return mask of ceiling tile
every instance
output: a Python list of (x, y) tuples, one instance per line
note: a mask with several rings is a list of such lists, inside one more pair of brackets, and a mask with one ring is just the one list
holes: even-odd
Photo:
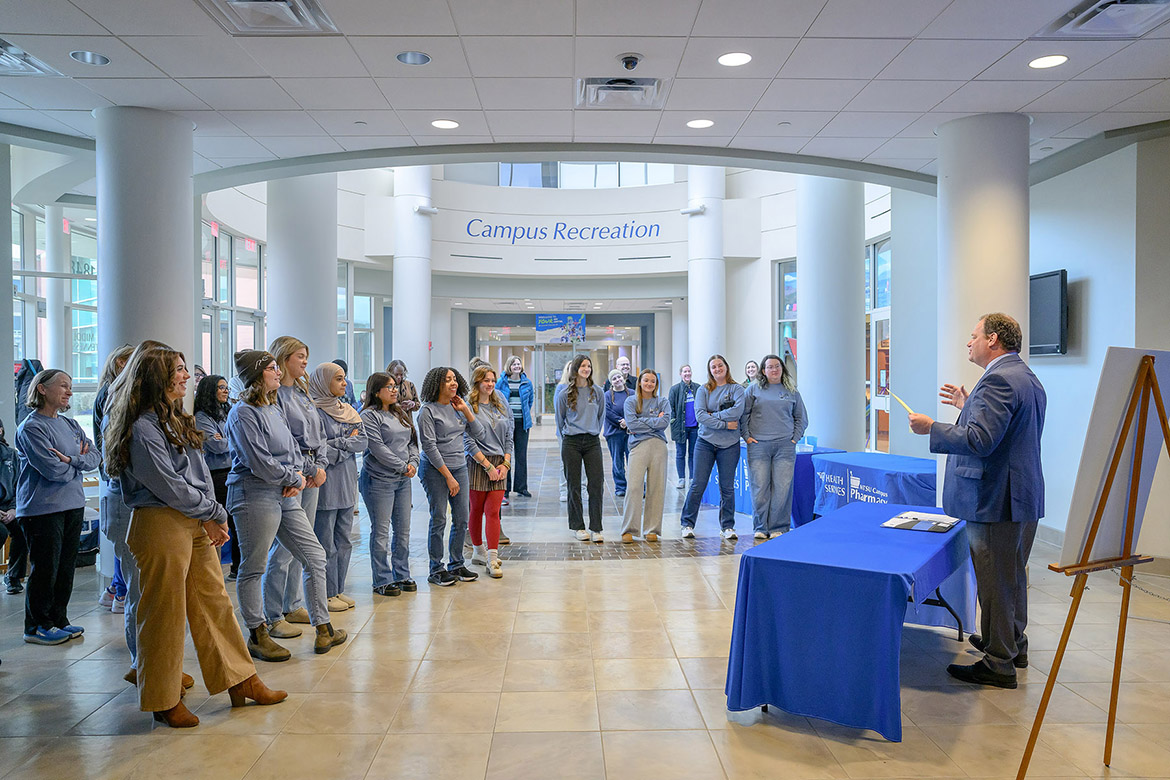
[(414, 140), (407, 135), (399, 136), (342, 136), (335, 139), (346, 151), (392, 148), (411, 147), (415, 145)]
[[(117, 38), (110, 36), (57, 36), (35, 35), (5, 35), (4, 38), (33, 55), (66, 76), (81, 77), (131, 78), (136, 77), (159, 77), (163, 75), (155, 66)], [(86, 65), (71, 58), (69, 53), (78, 50), (95, 52), (110, 57), (110, 63), (104, 66)]]
[(576, 0), (576, 32), (580, 35), (684, 36), (691, 33), (701, 0), (638, 0), (634, 3), (627, 0)]
[(1072, 138), (1087, 138), (1106, 131), (1132, 127), (1152, 123), (1170, 120), (1170, 112), (1158, 113), (1102, 112), (1076, 125), (1059, 133), (1059, 137)]
[(239, 167), (256, 163), (269, 162), (277, 158), (270, 153), (261, 156), (245, 157), (241, 158), (233, 157), (219, 157), (211, 159), (211, 162), (218, 164), (221, 168), (228, 169)]
[(240, 128), (250, 136), (323, 136), (327, 134), (308, 113), (301, 111), (224, 111), (223, 117)]
[(1079, 78), (1094, 79), (1163, 79), (1170, 78), (1170, 47), (1165, 40), (1156, 39), (1134, 41), (1126, 48), (1080, 74)]
[(626, 144), (647, 144), (651, 143), (653, 139), (653, 135), (634, 135), (618, 137), (603, 135), (599, 136), (574, 134), (573, 143), (578, 144), (613, 144), (617, 143)]
[(656, 131), (659, 120), (659, 112), (603, 110), (576, 110), (574, 114), (574, 136), (607, 137), (612, 140), (627, 136), (646, 136), (652, 138)]
[(819, 133), (823, 135), (836, 138), (891, 138), (920, 116), (918, 112), (840, 112)]
[(285, 158), (332, 153), (343, 151), (342, 147), (333, 139), (325, 137), (256, 137), (256, 140), (278, 157)]
[(1027, 112), (1040, 111), (1072, 112), (1079, 111), (1102, 111), (1158, 83), (1154, 81), (1109, 80), (1111, 81), (1070, 81), (1059, 85), (1025, 107)]
[(882, 70), (878, 77), (882, 79), (912, 79), (925, 78), (951, 80), (967, 80), (973, 78), (1007, 53), (1015, 44), (1009, 41), (983, 40), (927, 40), (919, 39), (912, 42)]
[(1034, 112), (1029, 115), (1032, 120), (1029, 130), (1030, 138), (1037, 140), (1044, 139), (1057, 134), (1064, 130), (1093, 116), (1093, 112)]
[(917, 169), (924, 161), (938, 157), (938, 145), (937, 138), (894, 138), (884, 143), (872, 155), (887, 158), (919, 159), (919, 163), (913, 169)]
[(14, 109), (6, 110), (0, 109), (0, 122), (31, 128), (54, 132), (77, 137), (80, 133), (74, 128), (55, 119), (39, 111), (30, 109)]
[(676, 79), (671, 88), (665, 107), (670, 110), (750, 110), (755, 107), (771, 82), (767, 79), (728, 80), (724, 79)]
[(976, 81), (966, 83), (951, 95), (936, 106), (938, 111), (961, 112), (1014, 112), (1051, 90), (1054, 86), (1052, 82), (1034, 81)]
[(915, 172), (928, 160), (925, 158), (892, 158), (879, 156), (881, 150), (879, 148), (879, 152), (864, 159), (864, 162), (875, 165), (909, 171)]
[(273, 156), (259, 142), (250, 137), (202, 137), (196, 136), (194, 140), (194, 152), (211, 159), (253, 157), (263, 158)]
[(686, 136), (681, 136), (657, 135), (653, 140), (653, 144), (665, 144), (685, 146), (706, 146), (722, 148), (727, 146), (732, 140), (731, 136), (706, 135)]
[(486, 109), (551, 109), (572, 107), (574, 100), (574, 81), (569, 78), (475, 78), (475, 86), (482, 106)]
[(426, 36), (455, 35), (455, 28), (447, 2), (419, 2), (415, 0), (327, 0), (325, 6), (330, 16), (341, 31), (350, 36), (379, 35), (413, 35)]
[(938, 177), (938, 161), (935, 160), (928, 163), (921, 168), (918, 169), (918, 172)]
[(573, 128), (572, 112), (568, 110), (560, 111), (485, 111), (489, 128), (493, 136), (505, 135), (514, 136), (539, 135), (562, 135), (571, 137)]
[(509, 135), (493, 134), (494, 143), (571, 143), (573, 138), (571, 133), (567, 134), (553, 135)]
[[(688, 42), (678, 72), (679, 78), (719, 78), (732, 79), (755, 78), (774, 78), (796, 46), (798, 39), (792, 38), (787, 39), (697, 38), (692, 37)], [(719, 64), (718, 57), (729, 52), (747, 52), (753, 59), (745, 65), (730, 67)]]
[(1151, 87), (1118, 104), (1114, 108), (1121, 111), (1170, 111), (1170, 81), (1165, 81)]
[(824, 5), (823, 0), (704, 0), (697, 17), (691, 35), (698, 36), (757, 37), (800, 37), (804, 35)]
[(938, 126), (952, 120), (970, 116), (971, 112), (932, 112), (921, 116), (897, 134), (897, 137), (916, 138), (926, 138), (935, 137)]
[(111, 105), (106, 99), (87, 89), (80, 83), (67, 78), (55, 77), (10, 77), (0, 77), (0, 92), (32, 108), (43, 109), (87, 110)]
[(90, 35), (102, 35), (110, 32), (84, 13), (68, 2), (30, 2), (30, 0), (0, 0), (0, 18), (4, 35), (19, 33)]
[[(462, 136), (473, 135), (489, 135), (490, 132), (483, 111), (441, 110), (408, 110), (396, 112), (412, 136), (418, 139), (424, 136), (437, 136), (458, 134)], [(438, 119), (449, 119), (458, 122), (460, 126), (455, 131), (438, 129), (432, 126), (431, 122)]]
[(461, 145), (476, 144), (491, 144), (493, 140), (490, 135), (457, 135), (435, 136), (420, 136), (415, 139), (417, 146)]
[(569, 37), (495, 37), (462, 37), (468, 64), (474, 77), (532, 76), (535, 69), (543, 76), (568, 76), (572, 74), (573, 54), (573, 39)]
[(837, 112), (793, 111), (757, 111), (751, 113), (740, 129), (738, 135), (763, 137), (764, 136), (800, 136), (813, 137), (835, 116)]
[(573, 0), (447, 0), (460, 35), (572, 35), (574, 31)]
[[(1003, 57), (979, 74), (978, 79), (1005, 80), (1033, 80), (1062, 81), (1073, 77), (1127, 46), (1129, 42), (1115, 41), (1066, 41), (1033, 40), (1022, 42)], [(1067, 62), (1057, 67), (1042, 69), (1030, 68), (1028, 63), (1040, 57), (1061, 53), (1069, 58)]]
[[(872, 40), (841, 38), (828, 39), (805, 39), (800, 42), (780, 72), (778, 77), (785, 78), (872, 79), (907, 46), (907, 40)], [(946, 78), (937, 74), (931, 74), (936, 78)]]
[(818, 137), (810, 140), (801, 150), (801, 155), (808, 155), (853, 160), (861, 160), (874, 152), (882, 143), (881, 139), (871, 138), (846, 138)]
[[(630, 38), (626, 37), (596, 37), (578, 36), (574, 42), (574, 74), (581, 77), (643, 77), (672, 78), (678, 69), (687, 41), (685, 37)], [(632, 52), (642, 55), (642, 59), (634, 72), (627, 71), (620, 62), (619, 56)]]
[(172, 78), (265, 76), (265, 70), (254, 60), (229, 36), (224, 34), (203, 36), (136, 36), (122, 39)]
[(392, 111), (357, 110), (352, 111), (312, 111), (309, 115), (331, 136), (407, 136), (408, 132), (396, 113)]
[(920, 38), (965, 39), (984, 38), (988, 39), (1019, 40), (1030, 37), (1067, 12), (1076, 0), (1030, 0), (1023, 2), (1016, 0), (955, 0), (921, 33)]
[(480, 109), (480, 103), (472, 78), (401, 78), (378, 78), (377, 84), (394, 109)]
[(26, 109), (28, 106), (6, 95), (0, 95), (0, 109)]
[(179, 79), (180, 83), (214, 109), (223, 110), (285, 110), (298, 109), (298, 104), (271, 78), (209, 78), (207, 79)]
[(214, 162), (197, 154), (193, 154), (193, 174), (196, 175), (214, 170), (218, 170), (221, 166)]
[(278, 84), (304, 109), (317, 110), (346, 109), (388, 109), (390, 106), (375, 80), (371, 78), (291, 78), (277, 80)]
[(149, 79), (85, 79), (80, 81), (83, 85), (117, 105), (139, 106), (164, 110), (201, 110), (207, 108), (206, 104), (174, 80), (166, 78)]
[(1046, 139), (1031, 146), (1030, 151), (1030, 155), (1033, 160), (1042, 158), (1070, 147), (1080, 142), (1081, 139), (1070, 138), (1068, 139)]
[(762, 96), (757, 108), (767, 110), (788, 110), (837, 111), (842, 109), (869, 83), (863, 80), (807, 79), (775, 79)]
[(935, 0), (883, 0), (879, 3), (872, 0), (829, 0), (815, 20), (806, 35), (810, 37), (899, 38), (912, 38), (919, 34), (938, 14), (946, 5)]
[(179, 111), (178, 114), (191, 120), (195, 125), (195, 135), (223, 136), (236, 136), (245, 135), (244, 131), (217, 112), (213, 111)]
[(846, 107), (851, 111), (929, 111), (966, 82), (959, 81), (899, 80), (875, 80), (866, 85)]
[[(702, 111), (662, 111), (657, 131), (658, 135), (703, 137), (708, 136), (723, 136), (732, 137), (738, 133), (741, 126), (749, 115), (749, 111)], [(712, 127), (703, 129), (688, 128), (686, 123), (694, 119), (707, 119), (715, 122)]]
[[(460, 38), (453, 37), (354, 37), (349, 39), (351, 45), (371, 75), (377, 77), (463, 77), (471, 76)], [(421, 66), (404, 65), (395, 58), (403, 51), (422, 51), (432, 58), (428, 64)]]
[(244, 50), (273, 77), (320, 77), (367, 76), (368, 72), (346, 39), (341, 37), (250, 37), (236, 39)]

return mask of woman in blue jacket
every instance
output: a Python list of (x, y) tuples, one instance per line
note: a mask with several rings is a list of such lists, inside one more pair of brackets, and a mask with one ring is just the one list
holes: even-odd
[(504, 375), (499, 378), (496, 388), (507, 401), (514, 421), (513, 441), (514, 447), (513, 471), (507, 473), (505, 496), (513, 491), (524, 497), (532, 497), (528, 488), (527, 469), (527, 451), (529, 432), (533, 424), (531, 410), (534, 399), (534, 387), (524, 372), (522, 359), (514, 354), (508, 358)]

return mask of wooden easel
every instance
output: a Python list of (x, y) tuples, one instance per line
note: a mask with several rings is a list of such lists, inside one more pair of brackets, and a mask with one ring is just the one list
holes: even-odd
[[(1152, 561), (1151, 557), (1134, 554), (1134, 530), (1149, 404), (1152, 395), (1157, 410), (1164, 444), (1170, 453), (1170, 427), (1154, 367), (1154, 356), (1144, 355), (1139, 365), (1135, 386), (1128, 405), (1121, 430), (1089, 530), (1080, 561), (1072, 566), (1049, 565), (1050, 569), (1076, 578), (1071, 592), (1072, 602), (1016, 779), (1024, 780), (1043, 721), (1090, 573), (1121, 567), (1120, 584), (1123, 590), (1115, 655), (1103, 762), (1108, 766), (1111, 762), (1118, 696), (1134, 566)], [(1136, 428), (1124, 535), (1120, 557), (1092, 560), (1092, 552), (1104, 511), (1123, 453), (1135, 412), (1139, 415)]]

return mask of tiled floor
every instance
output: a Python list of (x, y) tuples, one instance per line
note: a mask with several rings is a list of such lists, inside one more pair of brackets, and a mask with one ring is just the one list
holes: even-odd
[[(774, 711), (727, 714), (722, 693), (738, 564), (735, 546), (718, 542), (712, 509), (701, 515), (695, 553), (678, 536), (679, 491), (669, 487), (666, 538), (657, 557), (554, 560), (572, 548), (557, 495), (556, 458), (546, 435), (531, 442), (534, 499), (514, 499), (504, 518), (520, 560), (505, 560), (505, 578), (430, 590), (424, 580), (425, 500), (416, 485), (412, 566), (421, 590), (395, 598), (372, 597), (365, 543), (355, 550), (349, 589), (359, 606), (335, 619), (352, 637), (334, 652), (316, 657), (310, 636), (287, 641), (292, 661), (259, 667), (265, 682), (291, 692), (283, 705), (231, 710), (224, 695), (209, 698), (199, 682), (186, 700), (203, 722), (191, 731), (155, 728), (121, 677), (127, 666), (120, 617), (95, 607), (98, 585), (92, 568), (79, 572), (71, 616), (88, 630), (84, 638), (54, 649), (29, 646), (20, 641), (22, 598), (0, 595), (0, 777), (15, 778), (347, 778), (777, 778), (883, 778), (1014, 777), (1066, 611), (1068, 580), (1044, 569), (1056, 551), (1037, 546), (1032, 571), (1032, 662), (1016, 691), (981, 689), (952, 681), (943, 671), (947, 662), (976, 658), (947, 632), (907, 627), (902, 662), (904, 741), (895, 745), (875, 735)], [(1136, 593), (1131, 619), (1112, 769), (1100, 765), (1119, 590), (1103, 576), (1088, 591), (1032, 766), (1031, 777), (1170, 777), (1170, 603)], [(607, 551), (619, 556), (617, 507), (610, 483), (606, 498)], [(189, 647), (186, 669), (200, 679)], [(738, 517), (740, 533), (750, 532), (749, 518)], [(1166, 585), (1153, 578), (1148, 586), (1166, 593)]]

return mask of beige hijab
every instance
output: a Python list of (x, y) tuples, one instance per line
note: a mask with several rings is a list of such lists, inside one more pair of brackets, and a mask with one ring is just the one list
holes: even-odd
[(314, 405), (339, 422), (345, 424), (359, 424), (363, 421), (357, 411), (350, 405), (331, 393), (329, 387), (338, 373), (344, 370), (335, 363), (329, 362), (320, 364), (308, 379), (308, 394)]

